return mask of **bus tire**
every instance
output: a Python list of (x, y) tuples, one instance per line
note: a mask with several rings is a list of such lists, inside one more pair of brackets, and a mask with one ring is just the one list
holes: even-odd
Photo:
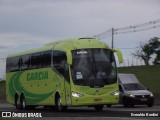
[(104, 106), (102, 105), (97, 105), (93, 107), (96, 109), (94, 110), (98, 111), (102, 111)]
[(129, 106), (129, 104), (123, 103), (123, 106), (126, 108), (130, 107)]
[(18, 108), (18, 95), (16, 93), (15, 98), (15, 106), (17, 110)]
[(67, 109), (67, 107), (62, 105), (61, 99), (60, 95), (57, 95), (55, 100), (56, 106), (57, 111), (62, 112), (62, 111), (66, 111)]
[(110, 108), (111, 108), (112, 104), (107, 104), (107, 107)]
[(21, 108), (21, 103), (20, 98), (17, 93), (15, 96), (15, 103), (16, 109), (20, 110)]
[(21, 96), (21, 109), (23, 110), (27, 109), (25, 98), (23, 94)]

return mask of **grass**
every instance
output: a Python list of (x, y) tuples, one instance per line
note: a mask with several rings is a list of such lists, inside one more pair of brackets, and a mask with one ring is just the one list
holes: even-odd
[(156, 65), (152, 66), (140, 66), (124, 67), (118, 68), (118, 72), (121, 73), (130, 73), (135, 74), (141, 83), (147, 88), (151, 91), (155, 93), (160, 93), (160, 65)]

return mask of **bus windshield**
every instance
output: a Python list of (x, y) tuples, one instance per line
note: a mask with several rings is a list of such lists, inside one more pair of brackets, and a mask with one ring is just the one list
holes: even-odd
[(80, 49), (78, 50), (74, 50), (72, 51), (73, 59), (73, 63), (71, 67), (72, 71), (72, 75), (74, 83), (74, 84), (79, 85), (94, 87), (102, 87), (105, 85), (113, 84), (116, 83), (117, 79), (116, 65), (114, 55), (112, 51), (108, 49)]

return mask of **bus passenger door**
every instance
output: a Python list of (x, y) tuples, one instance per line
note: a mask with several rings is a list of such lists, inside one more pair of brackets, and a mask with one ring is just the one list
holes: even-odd
[(67, 64), (67, 61), (65, 64), (64, 74), (65, 80), (64, 86), (65, 86), (64, 90), (65, 88), (65, 93), (66, 105), (69, 106), (71, 105), (71, 92), (70, 79), (70, 73), (69, 75), (70, 71), (69, 73), (70, 66), (69, 68), (70, 65)]

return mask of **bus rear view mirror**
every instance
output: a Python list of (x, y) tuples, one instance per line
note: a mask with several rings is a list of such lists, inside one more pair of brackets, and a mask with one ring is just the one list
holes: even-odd
[(72, 55), (71, 51), (67, 51), (67, 63), (70, 65), (72, 65)]
[(119, 63), (122, 63), (123, 61), (123, 59), (121, 51), (117, 49), (112, 49), (115, 53), (116, 51), (116, 53), (118, 57)]

